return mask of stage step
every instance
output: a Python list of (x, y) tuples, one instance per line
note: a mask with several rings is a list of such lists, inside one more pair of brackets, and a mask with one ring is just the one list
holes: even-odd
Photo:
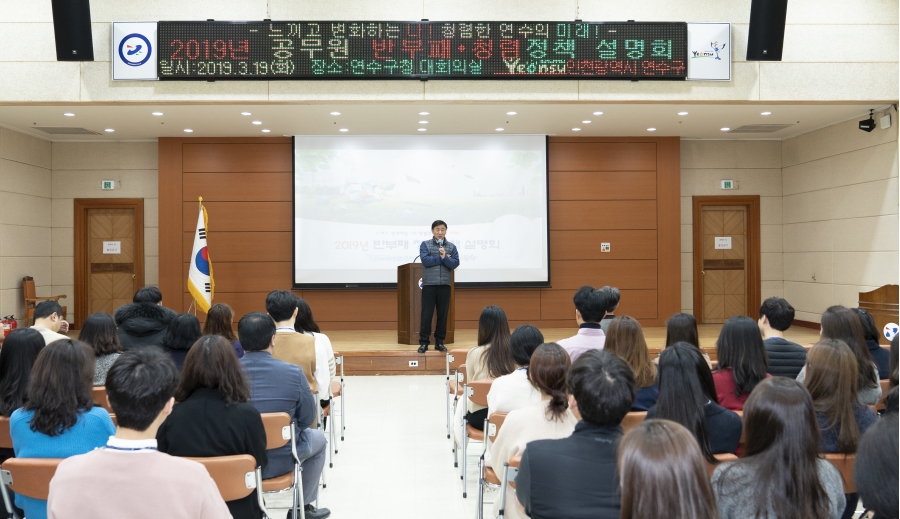
[[(426, 354), (419, 354), (416, 350), (406, 351), (366, 351), (344, 352), (344, 375), (433, 375), (446, 373), (446, 353), (434, 351), (430, 349)], [(410, 366), (410, 361), (418, 362), (416, 366)]]

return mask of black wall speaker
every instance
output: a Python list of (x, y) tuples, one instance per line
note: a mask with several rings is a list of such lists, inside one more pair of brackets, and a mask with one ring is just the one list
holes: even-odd
[(92, 42), (91, 22), (89, 0), (52, 0), (52, 4), (57, 61), (94, 61)]
[(787, 5), (787, 0), (752, 0), (746, 60), (751, 61), (782, 61), (782, 55)]

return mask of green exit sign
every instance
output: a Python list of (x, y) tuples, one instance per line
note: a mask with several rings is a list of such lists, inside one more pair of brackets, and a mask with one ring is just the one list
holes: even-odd
[(734, 185), (734, 181), (732, 180), (722, 180), (721, 183), (721, 189), (726, 190), (731, 190), (735, 188)]
[(115, 182), (112, 180), (103, 180), (101, 183), (101, 189), (104, 190), (114, 190), (114, 186)]

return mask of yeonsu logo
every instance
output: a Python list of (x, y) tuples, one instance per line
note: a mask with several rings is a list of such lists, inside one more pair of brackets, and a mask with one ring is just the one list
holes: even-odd
[(712, 58), (716, 60), (722, 60), (719, 56), (719, 51), (723, 50), (727, 46), (724, 43), (720, 46), (719, 42), (710, 42), (710, 46), (711, 50), (696, 50), (692, 51), (692, 58)]
[(138, 66), (142, 65), (148, 61), (151, 55), (151, 45), (149, 39), (143, 35), (138, 33), (126, 35), (121, 41), (118, 48), (118, 54), (121, 60), (126, 64), (132, 66)]

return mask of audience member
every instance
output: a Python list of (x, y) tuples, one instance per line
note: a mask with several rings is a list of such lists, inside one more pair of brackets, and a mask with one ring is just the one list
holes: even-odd
[[(27, 391), (31, 376), (32, 368), (40, 352), (45, 346), (44, 339), (38, 331), (30, 328), (21, 328), (12, 331), (5, 339), (0, 354), (0, 416), (8, 418), (15, 410), (23, 407), (27, 400)], [(15, 455), (12, 448), (0, 448), (0, 463)]]
[(718, 364), (718, 369), (713, 374), (719, 404), (728, 409), (741, 411), (744, 403), (758, 383), (766, 377), (772, 377), (768, 373), (768, 361), (767, 354), (758, 325), (752, 318), (744, 316), (736, 316), (730, 318), (724, 323), (716, 344)]
[(516, 328), (510, 336), (510, 353), (515, 364), (519, 366), (516, 370), (509, 374), (501, 376), (495, 379), (488, 394), (488, 413), (500, 412), (507, 413), (515, 409), (523, 408), (538, 403), (541, 399), (541, 394), (528, 379), (528, 370), (531, 358), (536, 349), (544, 342), (544, 338), (539, 329), (531, 325), (526, 324)]
[(616, 317), (614, 313), (619, 304), (621, 296), (620, 291), (614, 287), (605, 286), (600, 289), (607, 302), (606, 310), (606, 314), (600, 322), (601, 328), (606, 334), (607, 332), (612, 320)]
[(618, 519), (620, 512), (620, 498), (618, 489), (617, 448), (622, 435), (621, 421), (631, 408), (635, 393), (633, 373), (625, 361), (611, 353), (603, 351), (587, 351), (574, 361), (569, 371), (566, 384), (569, 395), (569, 408), (579, 420), (571, 437), (554, 440), (537, 440), (528, 444), (522, 456), (519, 473), (516, 479), (516, 493), (528, 516), (534, 519), (573, 517), (604, 519)]
[(879, 379), (885, 380), (890, 378), (890, 352), (879, 344), (880, 333), (871, 314), (863, 308), (855, 308), (851, 310), (857, 314), (860, 322), (867, 348), (879, 372)]
[(122, 350), (117, 333), (117, 329), (114, 318), (108, 314), (100, 312), (92, 314), (86, 318), (82, 326), (78, 339), (92, 347), (95, 357), (94, 386), (104, 386), (108, 370), (120, 355)]
[(223, 303), (219, 303), (211, 306), (203, 327), (203, 335), (218, 335), (223, 337), (230, 342), (238, 359), (243, 357), (244, 351), (233, 329), (234, 311), (229, 305)]
[[(259, 312), (253, 312), (242, 317), (238, 324), (238, 334), (246, 355), (241, 359), (250, 387), (250, 402), (260, 413), (287, 412), (297, 427), (296, 448), (300, 463), (305, 515), (306, 519), (325, 519), (331, 512), (326, 508), (316, 508), (312, 504), (318, 497), (318, 482), (325, 463), (326, 441), (322, 431), (308, 428), (317, 420), (316, 403), (306, 377), (300, 367), (275, 358), (272, 354), (276, 335), (276, 326), (272, 316)], [(290, 444), (266, 452), (268, 461), (262, 473), (262, 478), (267, 479), (290, 473), (295, 465)], [(287, 519), (296, 519), (289, 515)]]
[(169, 324), (162, 342), (162, 347), (175, 363), (180, 372), (182, 368), (187, 354), (193, 344), (199, 340), (202, 335), (199, 321), (194, 315), (187, 313), (180, 313)]
[[(578, 420), (568, 409), (568, 402), (566, 392), (566, 376), (571, 363), (567, 352), (555, 343), (539, 345), (532, 357), (527, 371), (529, 380), (539, 395), (539, 401), (531, 405), (510, 411), (503, 424), (490, 451), (490, 457), (485, 456), (485, 465), (500, 467), (514, 457), (521, 455), (529, 442), (541, 439), (557, 439), (571, 436)], [(526, 519), (525, 511), (517, 501), (514, 488), (507, 486), (507, 493), (505, 517), (513, 519)], [(498, 516), (500, 499), (494, 499), (493, 516)]]
[[(850, 347), (856, 358), (858, 370), (858, 396), (860, 403), (868, 405), (875, 405), (881, 397), (882, 390), (880, 385), (877, 365), (873, 362), (864, 338), (860, 321), (858, 317), (853, 311), (841, 306), (831, 306), (821, 316), (821, 338), (841, 340)], [(797, 380), (802, 383), (805, 377), (806, 367), (798, 374)]]
[[(477, 341), (478, 345), (467, 352), (466, 363), (467, 381), (493, 380), (499, 377), (513, 373), (517, 367), (510, 350), (510, 335), (508, 322), (505, 312), (497, 306), (488, 306), (483, 309), (479, 319), (479, 327)], [(464, 418), (469, 425), (479, 430), (483, 430), (484, 422), (488, 415), (488, 407), (476, 404), (465, 398), (466, 406), (458, 405), (454, 423), (460, 424)], [(460, 428), (454, 428), (457, 444), (461, 445)]]
[(621, 519), (665, 518), (670, 519), (718, 519), (719, 515), (703, 457), (690, 431), (678, 423), (660, 419), (647, 419), (624, 435), (620, 443), (618, 455), (618, 469), (621, 476)]
[(313, 317), (312, 311), (308, 303), (301, 298), (297, 298), (297, 315), (295, 321), (295, 330), (299, 333), (314, 337), (316, 364), (314, 375), (319, 391), (320, 406), (324, 409), (329, 406), (331, 394), (331, 382), (336, 374), (336, 366), (334, 352), (330, 340), (326, 335), (321, 333), (320, 329)]
[[(700, 348), (699, 336), (697, 322), (693, 315), (685, 313), (677, 313), (666, 320), (666, 339), (665, 348), (678, 342), (685, 342), (694, 346), (699, 350), (710, 368), (712, 370), (712, 362), (708, 354)], [(658, 358), (654, 361), (658, 362)]]
[(575, 309), (575, 319), (580, 328), (575, 336), (557, 341), (568, 352), (573, 362), (583, 353), (590, 350), (603, 350), (605, 341), (605, 334), (600, 323), (604, 317), (608, 307), (607, 294), (590, 286), (583, 286), (576, 291), (573, 298)]
[(64, 321), (62, 317), (62, 308), (56, 300), (46, 300), (36, 305), (33, 314), (34, 324), (31, 328), (40, 332), (46, 345), (57, 340), (68, 339), (62, 330)]
[(739, 445), (742, 431), (741, 418), (735, 413), (719, 405), (712, 376), (708, 367), (697, 349), (688, 343), (679, 342), (663, 350), (660, 356), (659, 370), (660, 392), (658, 402), (647, 412), (647, 418), (658, 418), (670, 420), (680, 424), (689, 430), (694, 436), (705, 459), (712, 464), (717, 463), (714, 454), (735, 453)]
[(60, 464), (50, 484), (48, 506), (48, 518), (53, 519), (225, 519), (232, 518), (215, 484), (202, 464), (157, 452), (156, 432), (172, 410), (174, 402), (172, 396), (178, 380), (178, 373), (172, 360), (157, 347), (148, 347), (125, 352), (108, 371), (106, 387), (110, 403), (117, 416), (118, 426), (113, 437), (104, 440), (104, 446), (82, 455), (73, 456)]
[(889, 385), (889, 389), (897, 388), (900, 383), (898, 380), (898, 365), (900, 365), (900, 355), (898, 355), (898, 340), (900, 340), (900, 334), (893, 336), (890, 345), (889, 370), (890, 372)]
[(782, 377), (773, 377), (761, 381), (748, 399), (744, 411), (744, 422), (747, 430), (744, 456), (736, 461), (723, 463), (716, 468), (711, 479), (721, 519), (752, 517), (785, 518), (840, 518), (845, 506), (841, 474), (833, 464), (818, 456), (819, 435), (812, 400), (808, 392), (797, 381)]
[(893, 519), (900, 516), (898, 508), (898, 436), (898, 414), (892, 413), (881, 417), (862, 437), (859, 443), (854, 466), (854, 478), (858, 492), (866, 508), (874, 513), (874, 519)]
[(319, 390), (315, 376), (316, 368), (316, 360), (315, 337), (297, 332), (295, 328), (295, 321), (299, 311), (297, 304), (297, 297), (289, 291), (281, 290), (274, 290), (267, 295), (265, 304), (267, 313), (272, 317), (276, 325), (276, 333), (274, 341), (274, 358), (282, 360), (301, 368), (311, 389), (316, 394)]
[(889, 390), (883, 397), (883, 402), (885, 407), (884, 412), (885, 414), (898, 412), (898, 405), (900, 405), (900, 394), (898, 394), (898, 387), (895, 386), (894, 388)]
[(785, 340), (784, 333), (792, 324), (795, 314), (795, 310), (785, 299), (777, 297), (770, 297), (763, 302), (759, 310), (758, 327), (764, 338), (764, 345), (769, 359), (768, 373), (774, 376), (782, 376), (790, 378), (796, 378), (806, 361), (807, 350), (798, 344)]
[(173, 311), (162, 306), (162, 294), (157, 287), (147, 286), (138, 290), (133, 297), (133, 303), (118, 308), (113, 314), (117, 325), (120, 342), (124, 350), (150, 345), (161, 346), (169, 323), (178, 315)]
[[(256, 465), (264, 469), (267, 463), (266, 452), (266, 432), (258, 410), (249, 403), (250, 390), (230, 341), (219, 335), (209, 335), (203, 337), (194, 344), (186, 356), (179, 384), (175, 392), (176, 405), (169, 416), (160, 427), (156, 436), (159, 451), (175, 456), (188, 457), (207, 457), (249, 454), (256, 458)], [(260, 519), (262, 515), (256, 494), (252, 493), (244, 498), (226, 503), (234, 519)]]
[(637, 389), (632, 411), (646, 411), (656, 403), (659, 395), (659, 390), (656, 365), (651, 361), (642, 329), (638, 321), (628, 316), (621, 316), (616, 318), (610, 323), (605, 345), (606, 349), (624, 359), (633, 370)]
[[(91, 348), (80, 341), (65, 339), (49, 343), (38, 356), (33, 368), (26, 401), (23, 407), (13, 412), (10, 418), (10, 433), (16, 458), (62, 458), (85, 453), (106, 444), (108, 437), (115, 434), (115, 427), (106, 410), (100, 407), (94, 407), (92, 394), (94, 370), (94, 357)], [(43, 519), (47, 517), (47, 502), (16, 494), (15, 504), (24, 510), (28, 519)]]

